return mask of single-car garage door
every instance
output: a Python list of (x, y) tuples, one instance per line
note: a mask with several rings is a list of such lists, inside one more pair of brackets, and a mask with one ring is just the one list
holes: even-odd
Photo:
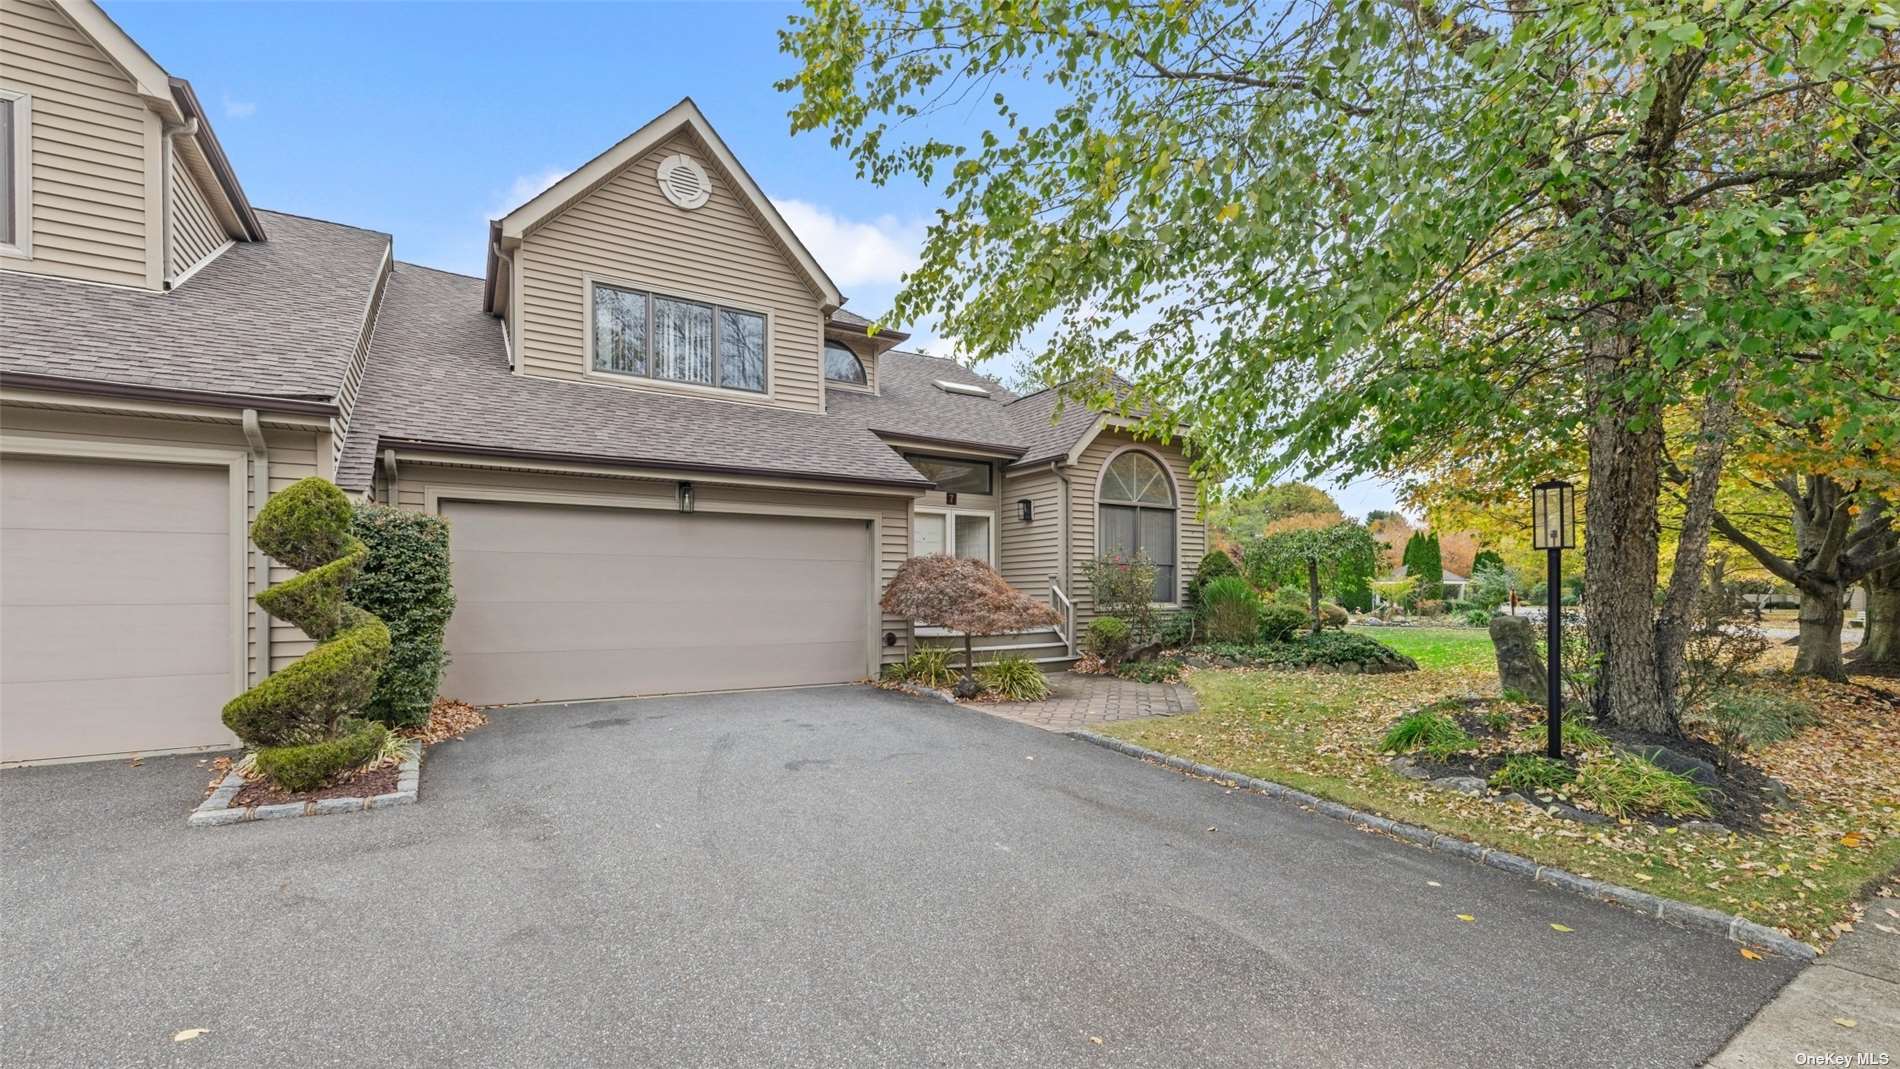
[(446, 635), (451, 659), (442, 692), (482, 704), (843, 682), (867, 675), (871, 574), (867, 521), (477, 501), (444, 501), (441, 510), (451, 523), (457, 605)]
[(9, 455), (0, 458), (0, 761), (31, 761), (235, 744), (219, 717), (222, 705), (238, 691), (229, 469)]

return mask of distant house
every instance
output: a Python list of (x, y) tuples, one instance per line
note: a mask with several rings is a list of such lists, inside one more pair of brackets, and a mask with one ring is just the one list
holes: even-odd
[[(1448, 601), (1463, 600), (1469, 581), (1468, 577), (1458, 574), (1447, 569), (1442, 572), (1441, 595), (1442, 600)], [(1401, 563), (1381, 580), (1400, 580), (1407, 576), (1407, 567)], [(1384, 601), (1375, 594), (1375, 605)]]

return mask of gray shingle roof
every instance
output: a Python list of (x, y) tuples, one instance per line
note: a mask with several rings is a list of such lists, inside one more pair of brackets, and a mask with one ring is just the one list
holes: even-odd
[(0, 273), (0, 371), (147, 387), (333, 400), (341, 386), (390, 237), (383, 233), (260, 210), (270, 240), (235, 245), (170, 292), (141, 291), (10, 272)]
[(399, 262), (387, 288), (366, 375), (338, 473), (338, 483), (357, 491), (370, 485), (379, 441), (402, 441), (520, 453), (557, 454), (583, 460), (691, 468), (710, 466), (800, 478), (866, 481), (922, 487), (928, 483), (868, 430), (836, 417), (752, 405), (516, 375), (509, 370), (499, 322), (481, 311), (482, 280)]
[[(1015, 396), (999, 384), (951, 360), (893, 350), (877, 358), (877, 395), (845, 390), (830, 390), (827, 403), (831, 417), (887, 435), (903, 435), (988, 446), (1014, 451), (1021, 436), (1004, 405)], [(946, 392), (935, 385), (937, 379), (967, 384), (991, 391), (990, 398)]]

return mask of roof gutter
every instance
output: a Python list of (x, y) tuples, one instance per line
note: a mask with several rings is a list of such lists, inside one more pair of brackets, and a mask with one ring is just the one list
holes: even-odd
[(339, 406), (330, 401), (259, 394), (196, 390), (92, 380), (73, 379), (32, 373), (8, 372), (0, 376), (0, 387), (189, 404), (201, 404), (213, 407), (241, 409), (254, 408), (260, 411), (322, 415), (335, 415)]
[(1014, 460), (1020, 457), (1027, 451), (1023, 448), (998, 444), (929, 436), (888, 429), (870, 428), (873, 434), (881, 438), (983, 452)]
[(468, 456), (487, 456), (513, 459), (573, 464), (577, 463), (629, 469), (654, 469), (769, 478), (796, 481), (814, 481), (885, 487), (914, 491), (931, 489), (934, 484), (922, 478), (900, 480), (851, 475), (806, 472), (802, 473), (770, 469), (681, 461), (663, 458), (640, 458), (606, 457), (596, 454), (555, 452), (380, 436), (382, 446)]

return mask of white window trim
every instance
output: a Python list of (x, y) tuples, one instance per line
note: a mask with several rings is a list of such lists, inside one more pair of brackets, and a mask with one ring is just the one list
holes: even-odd
[(1185, 533), (1183, 514), (1181, 487), (1174, 471), (1165, 459), (1151, 450), (1138, 445), (1126, 445), (1116, 449), (1105, 458), (1096, 474), (1092, 505), (1098, 510), (1095, 519), (1095, 557), (1099, 560), (1104, 551), (1101, 541), (1103, 526), (1100, 520), (1100, 509), (1105, 504), (1112, 506), (1161, 509), (1165, 506), (1103, 500), (1103, 490), (1110, 465), (1123, 454), (1132, 452), (1141, 453), (1157, 464), (1168, 483), (1173, 500), (1172, 510), (1175, 516), (1173, 601), (1151, 602), (1150, 607), (1156, 609), (1177, 609), (1183, 604), (1182, 540)]
[(33, 169), (32, 152), (32, 97), (27, 92), (0, 87), (0, 99), (13, 101), (13, 158), (15, 173), (13, 210), (16, 233), (12, 242), (0, 242), (0, 256), (30, 259), (33, 255), (32, 180)]
[[(582, 275), (584, 359), (583, 374), (592, 382), (629, 388), (679, 392), (700, 396), (754, 403), (771, 403), (775, 401), (776, 379), (773, 362), (775, 318), (770, 311), (705, 294), (629, 278), (586, 273)], [(764, 324), (763, 347), (764, 384), (762, 391), (678, 381), (650, 375), (640, 375), (600, 370), (595, 367), (594, 291), (597, 285), (645, 293), (651, 298), (665, 298), (712, 306), (715, 318), (714, 361), (718, 361), (716, 324), (718, 310), (724, 309), (762, 317)], [(649, 302), (648, 329), (650, 338), (652, 310)], [(653, 367), (650, 348), (647, 354), (648, 368)]]
[[(998, 530), (999, 524), (997, 515), (993, 510), (985, 509), (919, 505), (914, 510), (915, 515), (940, 515), (946, 517), (945, 530), (945, 552), (954, 557), (955, 539), (955, 518), (959, 516), (981, 516), (990, 521), (989, 556), (987, 562), (993, 569), (998, 567), (997, 552)], [(916, 556), (915, 525), (913, 521), (911, 551)]]

